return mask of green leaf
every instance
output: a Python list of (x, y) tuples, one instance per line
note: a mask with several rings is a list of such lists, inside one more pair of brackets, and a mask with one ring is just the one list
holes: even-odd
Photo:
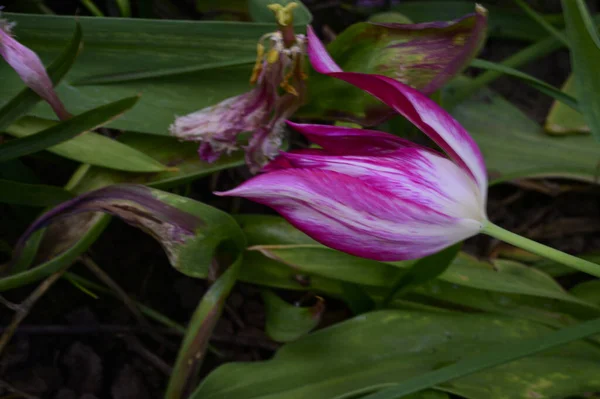
[(238, 253), (238, 257), (234, 262), (212, 285), (203, 297), (192, 316), (186, 333), (181, 345), (169, 382), (165, 396), (167, 398), (183, 398), (190, 379), (201, 364), (213, 330), (220, 317), (226, 300), (237, 279), (241, 263), (241, 258)]
[(578, 110), (579, 106), (577, 99), (555, 87), (532, 76), (510, 67), (500, 64), (481, 59), (477, 59), (472, 61), (470, 66), (476, 68), (493, 71), (496, 71), (509, 76), (517, 78), (537, 89), (541, 92), (568, 106), (573, 110)]
[(0, 179), (0, 202), (12, 204), (43, 207), (48, 206), (53, 206), (72, 198), (73, 195), (67, 191), (59, 187), (47, 185), (29, 184), (8, 180)]
[(312, 244), (317, 245), (321, 245), (301, 231), (295, 228), (283, 218), (279, 216), (270, 215), (248, 214), (240, 214), (234, 216), (236, 220), (244, 232), (247, 238), (249, 246), (260, 245)]
[[(541, 358), (525, 358), (516, 363), (509, 364), (485, 371), (444, 384), (441, 389), (468, 398), (492, 399), (497, 398), (569, 398), (574, 399), (573, 394), (582, 394), (581, 398), (585, 397), (585, 389), (597, 390), (598, 383), (597, 376), (597, 360), (579, 358), (573, 359), (569, 358), (545, 356)], [(573, 372), (578, 375), (573, 378)]]
[(553, 327), (563, 327), (575, 324), (580, 321), (600, 317), (600, 310), (591, 303), (584, 302), (576, 303), (556, 300), (551, 298), (537, 297), (528, 295), (491, 291), (453, 284), (438, 279), (429, 282), (416, 288), (400, 300), (395, 298), (390, 304), (391, 307), (404, 307), (407, 300), (414, 302), (452, 309), (468, 310), (500, 314), (534, 321)]
[[(28, 88), (21, 89), (23, 84), (12, 75), (8, 75), (13, 77), (15, 84), (15, 88), (18, 88), (18, 94), (14, 89), (13, 97), (7, 102), (2, 100), (2, 96), (0, 95), (0, 131), (2, 131), (12, 123), (32, 109), (41, 99), (34, 91)], [(73, 65), (77, 57), (82, 45), (82, 30), (79, 22), (75, 21), (75, 31), (68, 44), (63, 51), (52, 63), (47, 69), (47, 73), (56, 87)], [(4, 77), (9, 66), (3, 65), (5, 71), (1, 73)], [(5, 85), (10, 79), (4, 78), (3, 85)], [(0, 94), (2, 93), (2, 88), (0, 88)]]
[(160, 163), (177, 169), (153, 174), (138, 174), (121, 172), (105, 168), (84, 166), (80, 168), (72, 182), (72, 192), (83, 193), (113, 184), (123, 182), (144, 184), (156, 188), (167, 189), (190, 182), (200, 177), (225, 169), (239, 166), (244, 164), (243, 152), (239, 152), (226, 156), (221, 157), (217, 162), (207, 163), (200, 160), (197, 151), (198, 147), (197, 143), (180, 142), (173, 138), (132, 133), (128, 133), (118, 138), (121, 143), (150, 157)]
[[(590, 129), (585, 120), (584, 116), (579, 112), (559, 101), (554, 101), (546, 120), (544, 127), (547, 133), (558, 135), (562, 135), (576, 133), (590, 133)], [(576, 95), (574, 76), (570, 75), (562, 88), (562, 92), (567, 95), (572, 96)]]
[(600, 64), (600, 39), (595, 25), (583, 0), (563, 0), (562, 2), (570, 45), (572, 70), (575, 78), (575, 85), (581, 111), (595, 139), (600, 142), (600, 77), (597, 72)]
[(86, 131), (102, 125), (118, 117), (136, 104), (139, 98), (137, 96), (124, 99), (90, 110), (65, 121), (59, 123), (33, 135), (9, 141), (0, 145), (0, 162), (2, 162), (40, 151), (68, 140)]
[[(475, 96), (451, 109), (451, 114), (466, 128), (482, 150), (492, 184), (517, 178), (548, 177), (563, 177), (592, 182), (597, 181), (597, 167), (600, 145), (590, 137), (577, 136), (563, 137), (552, 137), (547, 135), (540, 126), (525, 115), (513, 105), (494, 92), (484, 89)], [(461, 84), (466, 81), (462, 79), (456, 83)]]
[(325, 309), (325, 304), (323, 299), (319, 297), (316, 298), (316, 303), (309, 307), (303, 307), (289, 304), (274, 293), (268, 290), (262, 290), (261, 294), (265, 305), (266, 323), (265, 331), (269, 337), (278, 342), (289, 342), (294, 341), (305, 335), (317, 326)]
[(312, 19), (312, 15), (306, 6), (299, 0), (248, 0), (248, 10), (253, 21), (261, 23), (269, 23), (275, 25), (276, 23), (273, 12), (267, 6), (271, 4), (277, 4), (286, 5), (294, 1), (298, 6), (293, 11), (293, 21), (294, 25), (307, 25), (311, 23)]
[[(86, 45), (76, 64), (69, 73), (68, 80), (58, 87), (58, 94), (71, 112), (78, 113), (124, 97), (143, 93), (143, 97), (136, 108), (109, 126), (124, 130), (165, 135), (177, 115), (184, 115), (246, 91), (250, 88), (249, 80), (256, 55), (256, 44), (263, 34), (273, 31), (272, 24), (239, 23), (206, 21), (180, 21), (77, 17), (86, 35)], [(57, 44), (67, 40), (74, 17), (11, 14), (6, 12), (6, 18), (18, 22), (15, 31), (20, 41), (40, 54), (44, 60), (56, 51)], [(0, 107), (21, 88), (19, 81), (7, 79), (0, 88)], [(100, 77), (119, 76), (126, 74), (133, 80), (139, 74), (145, 79), (124, 81), (108, 84), (84, 84)], [(33, 109), (36, 116), (51, 118), (50, 109), (43, 106)], [(181, 68), (198, 68), (199, 72), (181, 73)], [(0, 76), (8, 75), (5, 65), (0, 65)], [(169, 74), (172, 70), (179, 71), (177, 75)], [(215, 65), (230, 65), (227, 67), (215, 67)], [(159, 76), (152, 79), (147, 76)]]
[(382, 303), (384, 308), (392, 298), (403, 294), (409, 291), (413, 288), (426, 283), (437, 278), (447, 271), (451, 264), (458, 254), (461, 246), (460, 244), (456, 244), (437, 253), (418, 260), (409, 268), (405, 271), (401, 273), (399, 278), (393, 283), (392, 288)]
[[(345, 30), (326, 48), (343, 71), (385, 75), (412, 86), (428, 94), (435, 92), (464, 69), (478, 52), (485, 39), (487, 16), (485, 9), (478, 6), (472, 8), (469, 15), (451, 22), (436, 22), (420, 25), (356, 23)], [(309, 103), (299, 111), (305, 116), (347, 120), (369, 125), (376, 123), (389, 116), (392, 111), (372, 96), (344, 82), (322, 74), (312, 73), (309, 80)]]
[[(531, 22), (530, 18), (517, 10), (495, 6), (482, 1), (482, 5), (488, 9), (489, 13), (488, 36), (496, 38), (507, 38), (530, 41), (537, 41), (546, 38), (548, 35), (545, 29), (538, 25)], [(473, 11), (473, 2), (469, 1), (420, 1), (404, 1), (399, 4), (392, 7), (392, 10), (397, 11), (405, 15), (415, 22), (419, 23), (437, 20), (452, 20)], [(550, 23), (563, 24), (562, 17), (560, 14), (542, 16)]]
[(600, 280), (593, 280), (581, 283), (571, 289), (570, 292), (573, 295), (587, 302), (600, 306)]
[[(165, 171), (166, 166), (153, 158), (131, 147), (103, 135), (92, 132), (87, 132), (55, 146), (46, 149), (60, 156), (80, 162), (112, 169), (134, 172), (158, 172)], [(59, 122), (33, 117), (24, 117), (6, 129), (7, 133), (20, 138), (29, 136), (54, 126)]]
[[(398, 268), (406, 269), (412, 267), (418, 261), (382, 262), (361, 258), (328, 248), (315, 242), (303, 233), (297, 230), (281, 217), (260, 215), (240, 215), (236, 217), (251, 246), (247, 250), (259, 252), (267, 257), (290, 267), (295, 273), (317, 275), (330, 279), (374, 287), (391, 287), (398, 276)], [(438, 278), (449, 283), (489, 291), (549, 298), (595, 307), (581, 301), (565, 292), (551, 277), (540, 271), (512, 261), (498, 260), (493, 264), (481, 261), (461, 252)]]
[[(436, 369), (445, 370), (447, 364), (457, 364), (494, 348), (501, 353), (516, 347), (539, 348), (548, 346), (548, 337), (555, 337), (550, 328), (523, 320), (491, 315), (411, 311), (371, 312), (309, 335), (281, 348), (272, 360), (252, 363), (234, 363), (221, 366), (206, 378), (191, 398), (216, 399), (225, 398), (248, 399), (284, 398), (288, 399), (305, 398), (323, 399), (357, 397), (415, 377), (429, 375), (438, 376)], [(593, 367), (593, 372), (598, 373), (600, 354), (598, 348), (580, 341), (533, 358), (538, 360), (555, 359)], [(427, 388), (434, 388), (462, 394), (460, 383), (465, 382), (462, 389), (489, 389), (489, 379), (458, 380), (449, 385), (438, 385), (449, 380), (439, 378), (436, 382), (427, 383)], [(564, 372), (564, 362), (548, 362), (557, 368), (545, 368), (538, 373), (535, 368), (521, 376), (526, 382), (535, 383), (541, 378), (558, 378), (553, 373)], [(596, 390), (600, 380), (570, 373), (575, 383), (567, 393), (573, 394)], [(569, 331), (567, 338), (560, 332), (561, 343), (590, 333), (600, 322), (596, 321), (594, 325), (574, 334)], [(486, 396), (467, 396), (474, 399), (496, 399), (516, 396), (504, 396), (499, 386), (498, 391)], [(490, 370), (505, 378), (508, 368)], [(524, 363), (516, 362), (506, 366), (521, 370)], [(389, 398), (398, 399), (409, 392), (403, 392)], [(554, 387), (555, 392), (563, 392), (561, 387)], [(549, 344), (557, 344), (555, 338)]]
[[(384, 263), (356, 257), (324, 247), (308, 245), (269, 245), (249, 247), (250, 250), (260, 251), (263, 255), (293, 268), (298, 272), (304, 273), (315, 274), (332, 279), (374, 287), (391, 287), (398, 273), (395, 267), (407, 268), (415, 263), (415, 261)], [(582, 303), (578, 299), (565, 292), (553, 279), (541, 272), (510, 261), (498, 261), (493, 265), (481, 262), (465, 254), (460, 254), (447, 270), (439, 276), (440, 280), (468, 287), (497, 292), (525, 294), (533, 296), (551, 298), (569, 302)]]
[(300, 272), (315, 274), (347, 282), (371, 286), (387, 286), (394, 282), (399, 270), (391, 265), (372, 260), (357, 257), (333, 250), (321, 245), (293, 245), (269, 245), (251, 246), (249, 250), (258, 251), (268, 257), (291, 267)]
[[(443, 383), (450, 381), (517, 360), (556, 348), (581, 339), (600, 333), (600, 318), (589, 321), (535, 338), (530, 338), (520, 342), (503, 345), (474, 356), (468, 357), (448, 366), (419, 375), (401, 383), (397, 386), (372, 395), (366, 396), (365, 399), (394, 399)], [(600, 380), (595, 379), (589, 380), (586, 374), (586, 379), (575, 384), (563, 385), (559, 383), (565, 377), (559, 373), (555, 376), (556, 368), (549, 374), (554, 376), (560, 388), (553, 390), (547, 389), (552, 393), (546, 397), (556, 397), (556, 391), (570, 395), (586, 392), (588, 390), (596, 390), (600, 385)], [(592, 367), (598, 364), (598, 360), (590, 361), (582, 353), (580, 367)], [(490, 379), (478, 376), (470, 379), (474, 384), (487, 383)], [(555, 364), (563, 371), (565, 362), (571, 359), (556, 359)], [(531, 373), (535, 380), (523, 385), (533, 388), (533, 382), (539, 383), (539, 375)], [(501, 374), (514, 375), (518, 372), (512, 370), (508, 373), (504, 372), (511, 365), (507, 365), (500, 370)], [(545, 371), (549, 371), (550, 362), (544, 358), (536, 362), (546, 364)], [(519, 363), (520, 370), (532, 359)], [(499, 378), (496, 370), (496, 374), (491, 379)], [(595, 371), (589, 375), (597, 375), (598, 371)], [(496, 397), (503, 397), (493, 392)], [(534, 387), (540, 389), (539, 384)], [(522, 373), (518, 378), (523, 378)], [(567, 387), (573, 389), (568, 391)]]
[(255, 251), (247, 251), (244, 256), (243, 266), (240, 275), (240, 280), (250, 283), (267, 287), (303, 291), (313, 291), (342, 299), (346, 296), (346, 292), (344, 288), (344, 283), (333, 278), (324, 277), (319, 274), (296, 270), (288, 266), (274, 260), (268, 258)]

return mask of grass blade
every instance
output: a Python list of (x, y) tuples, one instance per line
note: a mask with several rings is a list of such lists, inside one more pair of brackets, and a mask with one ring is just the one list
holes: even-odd
[(514, 0), (517, 5), (530, 17), (548, 32), (559, 40), (565, 45), (568, 46), (568, 42), (563, 32), (561, 32), (548, 22), (543, 16), (539, 14), (534, 10), (527, 4), (522, 0)]
[(571, 61), (576, 87), (577, 96), (580, 103), (580, 109), (595, 139), (600, 141), (600, 75), (598, 75), (598, 67), (600, 63), (600, 40), (595, 26), (583, 0), (562, 0), (569, 39), (571, 43)]
[[(500, 64), (504, 66), (513, 68), (517, 68), (521, 66), (543, 57), (563, 47), (562, 43), (554, 37), (548, 37), (530, 45), (506, 58)], [(462, 102), (472, 96), (474, 93), (503, 75), (501, 72), (491, 70), (481, 74), (472, 80), (469, 84), (465, 85), (454, 92), (450, 94), (450, 98), (444, 103), (453, 106)]]
[(70, 139), (83, 132), (105, 124), (123, 113), (134, 106), (140, 97), (136, 96), (116, 101), (112, 103), (90, 110), (33, 135), (13, 140), (0, 145), (0, 162), (2, 162), (22, 156), (37, 152), (53, 146)]
[(483, 69), (500, 73), (517, 78), (521, 80), (545, 94), (567, 105), (575, 110), (579, 110), (579, 105), (576, 99), (557, 88), (545, 82), (518, 70), (505, 65), (492, 62), (480, 59), (474, 59), (470, 66), (476, 68)]
[[(82, 46), (82, 30), (80, 24), (76, 22), (75, 32), (67, 46), (63, 51), (51, 64), (47, 69), (47, 73), (54, 84), (56, 86), (71, 68)], [(41, 99), (33, 90), (26, 88), (0, 109), (0, 131), (2, 131), (20, 117), (24, 115), (38, 103)]]

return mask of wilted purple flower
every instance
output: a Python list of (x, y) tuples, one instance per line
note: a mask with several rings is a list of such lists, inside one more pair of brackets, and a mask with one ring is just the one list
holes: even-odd
[(14, 24), (0, 18), (0, 55), (17, 73), (26, 85), (36, 93), (50, 105), (58, 117), (62, 120), (68, 119), (71, 115), (67, 111), (55, 92), (52, 82), (47, 73), (40, 59), (35, 52), (24, 46), (14, 39), (11, 31)]
[[(387, 76), (406, 84), (428, 95), (437, 91), (469, 65), (485, 41), (487, 28), (488, 14), (484, 7), (475, 4), (474, 12), (452, 21), (436, 21), (412, 24), (379, 22), (363, 22), (355, 24), (345, 30), (328, 46), (328, 50), (346, 71), (374, 74)], [(304, 112), (311, 116), (318, 116), (329, 119), (349, 121), (369, 126), (376, 125), (393, 116), (394, 111), (378, 101), (343, 82), (333, 82), (325, 76), (317, 76), (311, 78), (308, 96), (310, 100)]]
[(264, 168), (265, 173), (250, 180), (233, 190), (216, 194), (245, 197), (272, 207), (298, 228), (325, 245), (357, 256), (386, 261), (410, 259), (426, 256), (480, 232), (487, 220), (485, 209), (487, 190), (487, 179), (485, 166), (480, 150), (464, 128), (437, 104), (415, 89), (386, 76), (341, 71), (309, 27), (308, 44), (311, 63), (317, 71), (350, 83), (373, 95), (407, 118), (441, 147), (447, 156), (387, 133), (334, 126), (290, 124), (323, 149), (300, 150), (283, 154)]
[(246, 162), (255, 172), (269, 160), (276, 156), (281, 145), (285, 120), (293, 115), (304, 101), (306, 76), (303, 70), (305, 51), (305, 36), (301, 34), (295, 35), (291, 23), (291, 11), (296, 3), (291, 3), (284, 7), (275, 4), (271, 7), (276, 14), (280, 30), (263, 36), (259, 41), (257, 48), (257, 60), (250, 82), (256, 85), (251, 91), (225, 100), (215, 105), (176, 119), (170, 129), (171, 134), (182, 140), (202, 142), (199, 149), (200, 158), (208, 162), (213, 162), (223, 153), (228, 153), (238, 148), (237, 139), (241, 132), (253, 132), (246, 150)]

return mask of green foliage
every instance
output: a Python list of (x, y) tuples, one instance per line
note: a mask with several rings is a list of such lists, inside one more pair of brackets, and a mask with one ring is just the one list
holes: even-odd
[[(133, 172), (158, 172), (165, 171), (166, 166), (143, 152), (97, 133), (91, 132), (85, 132), (69, 140), (45, 149), (57, 155), (83, 163), (117, 170)], [(7, 128), (6, 132), (19, 138), (33, 135), (56, 125), (58, 122), (32, 117), (23, 117)]]
[[(452, 115), (466, 128), (481, 148), (485, 158), (491, 183), (526, 177), (562, 177), (594, 182), (597, 178), (597, 165), (600, 146), (591, 137), (575, 136), (560, 138), (548, 136), (542, 128), (512, 104), (497, 94), (489, 90), (481, 90), (479, 94), (455, 106), (451, 111)], [(468, 80), (461, 80), (456, 85), (466, 84)]]
[(105, 124), (121, 115), (126, 111), (132, 108), (140, 98), (136, 96), (116, 101), (85, 112), (60, 123), (56, 124), (36, 133), (0, 144), (0, 162), (2, 162), (40, 151), (59, 144), (87, 131)]
[(325, 303), (322, 298), (317, 297), (314, 305), (307, 307), (289, 304), (274, 293), (268, 290), (264, 290), (261, 292), (265, 308), (266, 322), (265, 331), (267, 335), (275, 341), (280, 342), (290, 342), (296, 340), (309, 332), (319, 324), (322, 314), (325, 309)]
[[(582, 114), (581, 113), (559, 101), (554, 101), (554, 102), (549, 112), (544, 126), (546, 131), (550, 134), (559, 135), (578, 133), (589, 133), (590, 130)], [(576, 96), (576, 90), (574, 84), (574, 78), (571, 74), (562, 87), (562, 92), (567, 95), (572, 96)]]
[[(328, 399), (362, 395), (414, 378), (445, 370), (444, 365), (459, 364), (461, 359), (470, 359), (475, 354), (491, 351), (508, 353), (508, 348), (552, 336), (552, 329), (528, 321), (498, 316), (416, 311), (399, 311), (389, 310), (365, 314), (303, 338), (282, 348), (272, 360), (251, 364), (235, 363), (221, 366), (204, 381), (192, 397), (212, 399), (225, 398), (253, 399), (277, 397), (289, 399), (310, 397)], [(431, 379), (427, 386), (423, 383), (418, 389), (433, 387), (473, 399), (491, 399), (507, 397), (526, 397), (522, 392), (539, 392), (541, 397), (556, 397), (561, 394), (571, 395), (597, 389), (600, 381), (592, 376), (598, 373), (600, 353), (595, 346), (585, 343), (574, 343), (518, 362), (514, 362), (469, 378), (452, 381)], [(566, 364), (583, 372), (569, 374), (570, 384), (561, 384)], [(395, 389), (393, 394), (380, 397), (397, 398), (417, 390)], [(549, 384), (538, 385), (541, 379), (548, 379)], [(535, 364), (546, 364), (539, 368), (527, 367)], [(519, 380), (516, 384), (510, 378), (519, 375)]]
[(600, 77), (597, 72), (600, 61), (600, 38), (595, 24), (591, 17), (584, 0), (562, 0), (567, 28), (570, 43), (571, 59), (577, 95), (580, 102), (580, 109), (595, 139), (600, 142)]

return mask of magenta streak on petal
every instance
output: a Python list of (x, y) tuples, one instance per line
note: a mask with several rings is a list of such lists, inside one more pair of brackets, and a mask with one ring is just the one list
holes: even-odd
[(429, 208), (429, 212), (438, 213), (456, 218), (479, 219), (481, 214), (473, 181), (459, 167), (446, 158), (426, 150), (415, 148), (404, 148), (385, 156), (334, 156), (324, 153), (307, 153), (300, 151), (293, 153), (284, 153), (281, 157), (286, 159), (293, 168), (312, 168), (339, 172), (356, 178), (370, 185), (391, 193), (401, 199), (422, 206)]
[(0, 27), (0, 54), (5, 60), (17, 73), (26, 85), (48, 103), (56, 114), (61, 120), (65, 120), (71, 117), (58, 97), (53, 87), (53, 85), (42, 63), (37, 54), (17, 41), (8, 33)]
[(352, 254), (380, 260), (398, 260), (415, 258), (429, 254), (477, 233), (480, 224), (476, 221), (452, 218), (432, 212), (425, 207), (399, 198), (394, 194), (359, 179), (336, 172), (310, 169), (295, 169), (276, 171), (258, 176), (231, 191), (215, 194), (246, 197), (274, 208), (293, 224), (321, 243)]

